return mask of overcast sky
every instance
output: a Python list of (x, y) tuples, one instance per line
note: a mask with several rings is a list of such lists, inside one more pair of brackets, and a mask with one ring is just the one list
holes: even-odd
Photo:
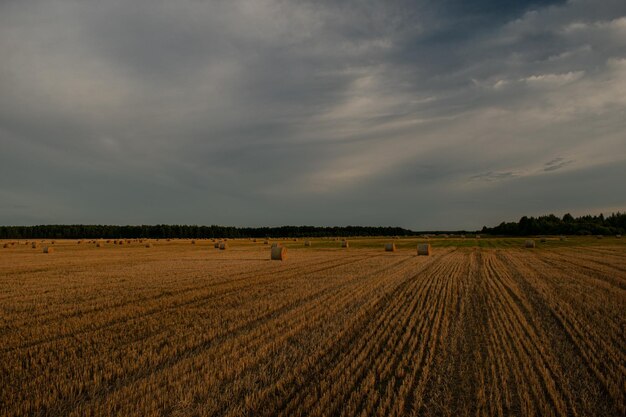
[(417, 229), (474, 229), (527, 215), (626, 211), (626, 0), (522, 1), (439, 1), (111, 0), (1, 0), (0, 5), (0, 225), (63, 223), (136, 224), (174, 223), (246, 226), (279, 225), (394, 225)]

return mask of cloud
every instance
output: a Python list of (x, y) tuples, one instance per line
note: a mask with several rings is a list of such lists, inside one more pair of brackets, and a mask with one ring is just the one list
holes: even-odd
[[(626, 163), (623, 135), (626, 104), (626, 3), (619, 1), (438, 2), (380, 2), (246, 1), (84, 1), (56, 0), (0, 3), (0, 197), (9, 203), (0, 206), (0, 223), (67, 222), (114, 223), (329, 224), (397, 224), (412, 228), (479, 227), (518, 215), (514, 197), (497, 203), (497, 210), (487, 207), (508, 183), (519, 185), (506, 191), (528, 198), (543, 179), (570, 193), (562, 198), (582, 209), (581, 190), (569, 187), (577, 172), (605, 173), (604, 167)], [(607, 196), (622, 195), (620, 183), (606, 179), (605, 190), (588, 207), (626, 205)], [(544, 199), (528, 210), (555, 211), (553, 200)], [(389, 201), (399, 206), (390, 215)]]
[(563, 158), (559, 157), (553, 159), (545, 164), (543, 169), (545, 172), (549, 172), (558, 170), (574, 162), (573, 160), (566, 160)]
[(512, 171), (502, 172), (496, 172), (490, 171), (480, 174), (474, 175), (470, 178), (474, 180), (485, 181), (497, 181), (514, 178), (520, 176)]

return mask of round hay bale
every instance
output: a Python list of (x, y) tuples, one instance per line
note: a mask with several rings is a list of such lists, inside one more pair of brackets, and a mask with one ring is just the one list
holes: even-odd
[(287, 256), (286, 254), (287, 250), (285, 247), (278, 246), (276, 247), (271, 248), (271, 255), (270, 259), (273, 260), (281, 260), (279, 261), (285, 260)]
[(118, 245), (124, 245), (124, 241), (120, 240), (119, 242), (118, 240)]
[(309, 240), (305, 240), (307, 241), (304, 241), (304, 245), (305, 247), (309, 247), (311, 246), (311, 242)]
[(349, 248), (349, 242), (347, 240), (343, 240), (341, 243), (341, 247), (344, 248)]
[(228, 246), (226, 242), (223, 242), (219, 244), (219, 249), (222, 250), (226, 250)]
[(43, 253), (52, 253), (54, 252), (54, 248), (47, 246), (46, 245), (43, 249)]
[(395, 243), (386, 243), (384, 248), (386, 252), (394, 252), (396, 251), (396, 247)]
[(535, 241), (530, 239), (525, 241), (525, 248), (535, 248)]
[(432, 251), (431, 249), (431, 245), (429, 244), (418, 244), (417, 247), (417, 255), (420, 256), (430, 256)]

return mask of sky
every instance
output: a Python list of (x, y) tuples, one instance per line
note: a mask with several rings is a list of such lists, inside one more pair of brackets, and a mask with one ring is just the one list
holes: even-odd
[(66, 224), (214, 224), (240, 226), (317, 225), (366, 225), (399, 226), (417, 230), (476, 229), (518, 219), (523, 215), (608, 213), (626, 210), (626, 2), (622, 0), (519, 1), (418, 0), (414, 1), (138, 0), (4, 0), (0, 2), (0, 225)]

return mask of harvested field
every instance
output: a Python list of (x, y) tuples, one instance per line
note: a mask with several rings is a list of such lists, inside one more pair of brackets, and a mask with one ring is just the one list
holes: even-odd
[(281, 242), (290, 252), (285, 262), (271, 262), (268, 247), (246, 240), (229, 240), (229, 250), (217, 251), (203, 241), (193, 246), (189, 240), (147, 241), (153, 248), (147, 252), (143, 245), (77, 245), (75, 241), (56, 241), (54, 253), (44, 254), (25, 245), (0, 250), (0, 416), (64, 415), (71, 416), (236, 416), (359, 415), (508, 416), (513, 415), (614, 416), (626, 413), (626, 241), (614, 239), (549, 239), (532, 250), (524, 249), (524, 239), (473, 239), (429, 239), (434, 251), (430, 257), (415, 256), (418, 239), (396, 239), (397, 252), (380, 251), (385, 239), (351, 239), (349, 252), (333, 240), (315, 240), (311, 248), (287, 238)]

